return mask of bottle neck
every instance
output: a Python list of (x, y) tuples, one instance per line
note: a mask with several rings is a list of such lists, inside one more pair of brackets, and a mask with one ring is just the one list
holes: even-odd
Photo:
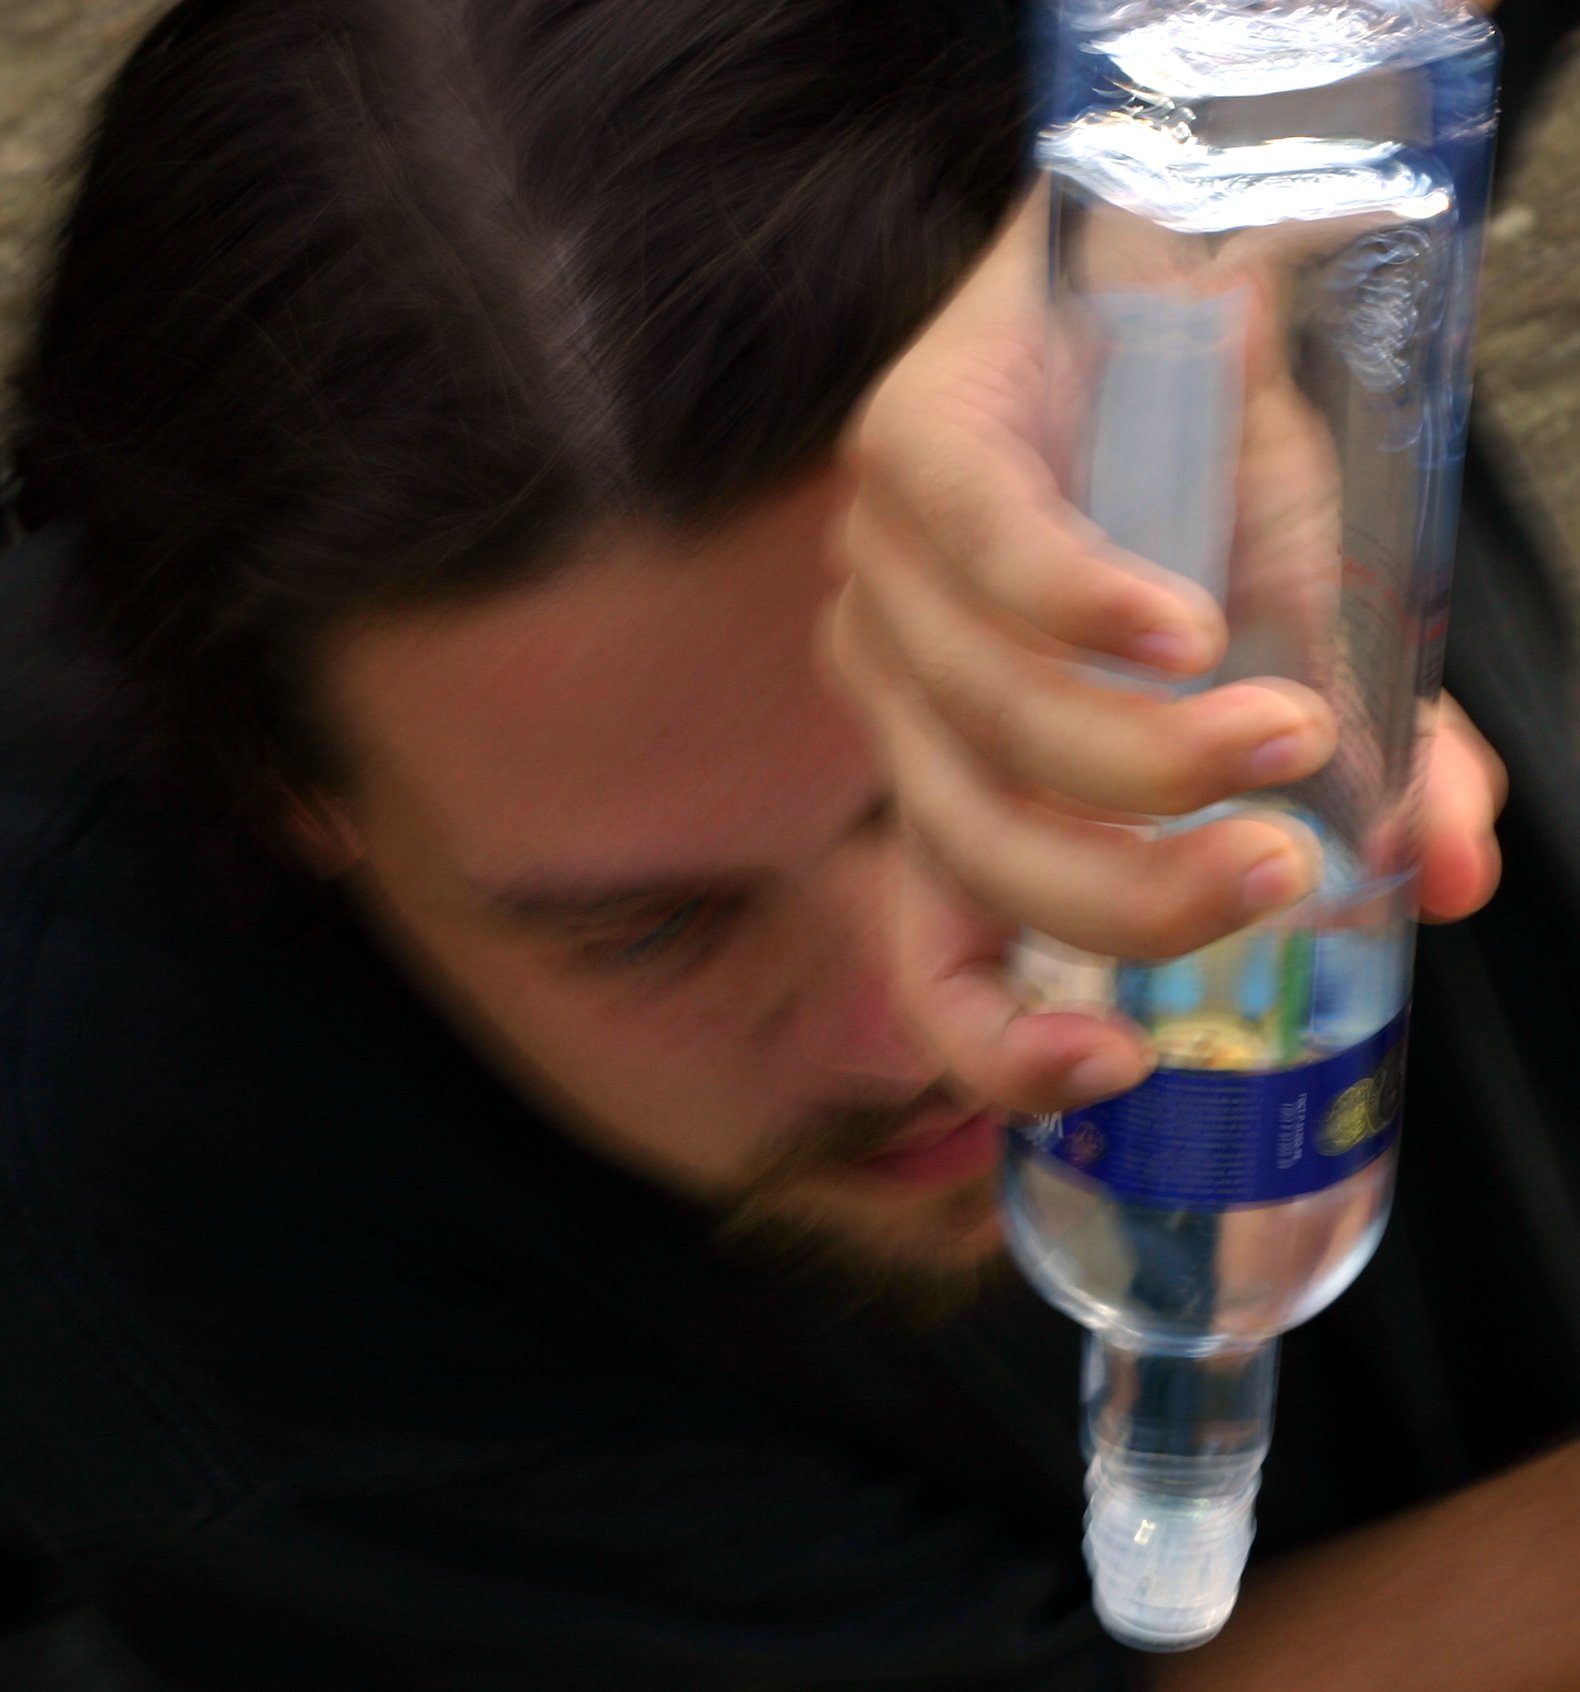
[(1244, 1350), (1200, 1358), (1148, 1355), (1088, 1334), (1084, 1383), (1085, 1430), (1089, 1456), (1086, 1549), (1097, 1613), (1110, 1633), (1135, 1648), (1158, 1651), (1193, 1648), (1218, 1633), (1232, 1611), (1254, 1533), (1254, 1503), (1271, 1430), (1278, 1341), (1274, 1338)]
[(1082, 1392), (1086, 1454), (1114, 1482), (1182, 1496), (1231, 1496), (1253, 1485), (1270, 1444), (1279, 1342), (1273, 1338), (1246, 1348), (1204, 1357), (1161, 1356), (1131, 1349), (1092, 1332), (1086, 1339)]

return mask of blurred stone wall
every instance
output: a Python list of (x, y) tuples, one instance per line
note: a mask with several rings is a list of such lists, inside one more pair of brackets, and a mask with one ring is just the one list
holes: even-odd
[[(1498, 211), (1489, 228), (1479, 347), (1479, 393), (1528, 473), (1572, 563), (1580, 561), (1580, 169), (1580, 44), (1577, 40), (1556, 69), (1517, 156), (1503, 160)], [(1580, 571), (1571, 571), (1571, 579), (1580, 589)]]
[[(1499, 213), (1490, 230), (1481, 338), (1481, 393), (1570, 552), (1580, 559), (1580, 180), (1580, 58), (1572, 57), (1558, 75), (1519, 159), (1505, 159)], [(98, 88), (165, 0), (0, 0), (0, 369), (8, 364), (25, 321), (27, 290), (58, 194), (59, 174), (79, 135), (87, 107)]]
[(79, 138), (90, 101), (149, 20), (163, 9), (164, 0), (0, 0), (0, 370), (8, 365), (22, 329), (28, 285), (59, 194), (59, 178)]

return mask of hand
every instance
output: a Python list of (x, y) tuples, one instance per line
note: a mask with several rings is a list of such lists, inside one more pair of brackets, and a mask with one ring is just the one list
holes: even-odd
[[(1182, 698), (1104, 686), (1068, 663), (1072, 650), (1134, 660), (1180, 678), (1212, 670), (1225, 652), (1225, 619), (1207, 593), (1115, 548), (1060, 497), (1040, 445), (1046, 333), (1041, 292), (1045, 226), (1035, 203), (1017, 218), (963, 289), (874, 393), (850, 444), (855, 491), (841, 538), (850, 573), (830, 620), (835, 667), (871, 722), (893, 772), (907, 844), (894, 921), (899, 988), (921, 1031), (964, 1085), (1018, 1110), (1054, 1110), (1123, 1089), (1143, 1076), (1150, 1060), (1138, 1032), (1117, 1018), (1026, 1011), (1005, 978), (1007, 949), (1024, 926), (1097, 954), (1160, 958), (1192, 949), (1305, 895), (1315, 867), (1300, 837), (1271, 817), (1243, 816), (1160, 837), (1125, 825), (1149, 816), (1183, 814), (1230, 795), (1296, 780), (1322, 767), (1334, 749), (1333, 717), (1319, 693), (1284, 680), (1248, 680)], [(1490, 827), (1502, 794), (1497, 760), (1451, 706), (1434, 743), (1425, 806), (1423, 905), (1433, 917), (1463, 916), (1489, 897), (1498, 869)]]

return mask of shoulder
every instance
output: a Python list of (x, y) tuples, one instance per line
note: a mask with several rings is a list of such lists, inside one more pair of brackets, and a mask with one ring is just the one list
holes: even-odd
[[(515, 1178), (507, 1148), (542, 1130), (526, 1106), (504, 1094), (397, 980), (335, 899), (236, 838), (142, 792), (67, 728), (56, 669), (1, 665), (16, 712), (0, 710), (0, 1338), (9, 1366), (0, 1412), (0, 1464), (67, 1535), (97, 1533), (131, 1517), (174, 1525), (286, 1472), (325, 1464), (383, 1473), (436, 1460), (415, 1430), (441, 1423), (454, 1432), (447, 1460), (463, 1463), (505, 1388), (499, 1329), (533, 1334), (541, 1369), (576, 1371), (559, 1300), (525, 1296), (549, 1272), (527, 1233), (512, 1256), (499, 1252), (495, 1211)], [(6, 554), (0, 599), (15, 604), (23, 563)], [(0, 625), (8, 647), (23, 639), (21, 618)]]

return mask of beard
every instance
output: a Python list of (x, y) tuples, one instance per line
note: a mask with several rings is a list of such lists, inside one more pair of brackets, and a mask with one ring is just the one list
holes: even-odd
[(851, 1106), (827, 1110), (807, 1120), (786, 1147), (721, 1205), (715, 1239), (723, 1252), (749, 1260), (798, 1285), (842, 1315), (861, 1315), (906, 1328), (931, 1328), (959, 1316), (1014, 1279), (1015, 1273), (1003, 1244), (963, 1257), (963, 1248), (997, 1212), (998, 1178), (991, 1174), (947, 1190), (910, 1209), (905, 1228), (863, 1230), (859, 1216), (843, 1221), (817, 1214), (800, 1184), (809, 1177), (835, 1181), (890, 1145), (922, 1112), (948, 1100), (932, 1090), (902, 1106)]

